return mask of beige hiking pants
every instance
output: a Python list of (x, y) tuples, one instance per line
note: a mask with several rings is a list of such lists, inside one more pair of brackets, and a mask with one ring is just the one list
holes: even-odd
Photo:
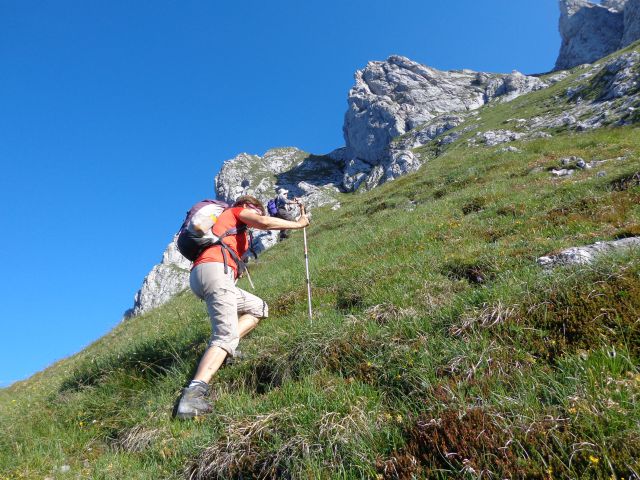
[(190, 286), (195, 295), (206, 302), (212, 329), (212, 333), (209, 345), (221, 347), (233, 357), (239, 341), (238, 316), (244, 314), (249, 314), (259, 318), (266, 318), (268, 314), (268, 306), (262, 299), (235, 286), (233, 269), (228, 268), (228, 273), (224, 274), (224, 264), (217, 262), (208, 262), (200, 264), (192, 269), (190, 276)]

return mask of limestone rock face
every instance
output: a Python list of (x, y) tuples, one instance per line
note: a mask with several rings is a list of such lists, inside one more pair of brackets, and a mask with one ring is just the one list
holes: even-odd
[(506, 100), (547, 86), (537, 78), (523, 76), (520, 72), (505, 75), (476, 72), (470, 70), (452, 71), (442, 71), (422, 65), (400, 56), (392, 56), (384, 62), (371, 62), (362, 70), (355, 73), (355, 84), (350, 91), (343, 129), (348, 157), (376, 166), (384, 158), (387, 148), (393, 139), (432, 120), (443, 113), (464, 112), (477, 109), (495, 98), (504, 96)]
[(623, 97), (632, 93), (637, 93), (640, 86), (640, 76), (636, 68), (640, 63), (640, 53), (634, 51), (623, 55), (613, 60), (603, 67), (605, 74), (604, 78), (601, 82), (602, 92), (599, 100), (609, 100)]
[(215, 179), (216, 197), (228, 203), (233, 203), (240, 195), (253, 195), (265, 203), (276, 195), (276, 188), (286, 188), (289, 192), (289, 198), (300, 197), (305, 205), (312, 207), (337, 203), (334, 197), (343, 179), (343, 167), (340, 152), (322, 156), (313, 155), (293, 147), (271, 149), (262, 156), (243, 153), (225, 162)]
[(585, 0), (562, 0), (560, 4), (561, 14), (559, 27), (562, 40), (561, 50), (555, 66), (556, 70), (568, 69), (580, 64), (591, 63), (617, 50), (621, 43), (624, 27), (624, 17), (623, 12), (601, 5), (593, 4)]
[(622, 11), (625, 9), (626, 5), (629, 0), (603, 0), (601, 3), (604, 7), (612, 9), (618, 11)]
[(189, 273), (191, 263), (181, 255), (177, 248), (174, 238), (172, 242), (168, 245), (163, 255), (161, 263), (153, 267), (143, 281), (142, 287), (136, 294), (134, 298), (134, 306), (125, 312), (124, 317), (127, 318), (139, 315), (149, 311), (165, 303), (178, 293), (182, 291), (189, 286)]
[(605, 0), (599, 5), (586, 0), (560, 0), (560, 7), (561, 13), (559, 25), (562, 42), (560, 53), (555, 66), (556, 70), (568, 69), (578, 65), (593, 62), (631, 44), (640, 39), (640, 0)]
[[(391, 56), (388, 60), (368, 63), (366, 67), (355, 74), (355, 84), (350, 91), (343, 129), (346, 146), (342, 156), (345, 166), (342, 186), (347, 191), (355, 190), (362, 184), (370, 188), (418, 169), (423, 161), (407, 150), (425, 144), (461, 123), (465, 114), (493, 101), (509, 101), (523, 94), (544, 88), (548, 85), (537, 78), (526, 76), (516, 71), (509, 74), (494, 74), (468, 70), (442, 71), (414, 62), (402, 56)], [(395, 139), (408, 133), (407, 138)]]
[(640, 0), (628, 0), (624, 8), (624, 30), (621, 47), (625, 47), (640, 39)]

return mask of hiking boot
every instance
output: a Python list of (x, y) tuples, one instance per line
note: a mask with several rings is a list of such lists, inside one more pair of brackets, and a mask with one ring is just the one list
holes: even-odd
[(210, 413), (213, 409), (211, 404), (208, 399), (209, 389), (209, 385), (195, 385), (197, 386), (183, 388), (183, 390), (175, 411), (174, 416), (179, 419), (189, 419)]

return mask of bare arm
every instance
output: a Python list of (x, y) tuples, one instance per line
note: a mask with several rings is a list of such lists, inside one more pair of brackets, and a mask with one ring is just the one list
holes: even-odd
[(276, 217), (262, 216), (249, 209), (246, 208), (239, 212), (238, 217), (246, 224), (250, 227), (265, 230), (301, 229), (309, 225), (309, 221), (304, 212), (298, 221), (289, 221)]

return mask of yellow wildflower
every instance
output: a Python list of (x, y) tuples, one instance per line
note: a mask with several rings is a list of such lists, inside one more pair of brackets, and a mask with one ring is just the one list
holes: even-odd
[(592, 455), (589, 456), (589, 460), (592, 464), (596, 465), (598, 464), (600, 460), (599, 458)]

